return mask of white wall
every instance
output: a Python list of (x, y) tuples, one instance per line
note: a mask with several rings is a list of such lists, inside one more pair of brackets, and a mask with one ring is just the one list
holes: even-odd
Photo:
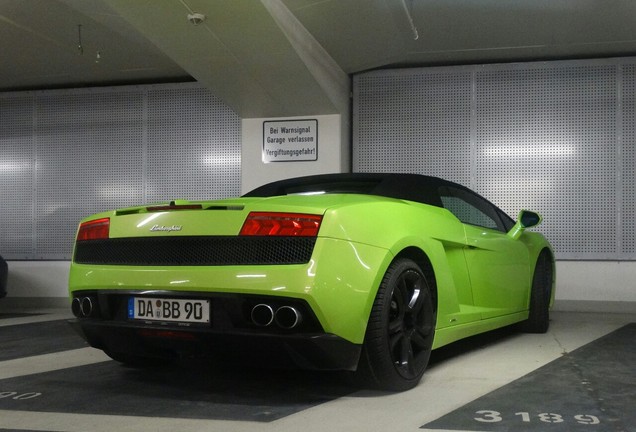
[(557, 261), (557, 278), (556, 309), (576, 311), (593, 311), (628, 312), (633, 313), (636, 309), (636, 262), (630, 261), (603, 261), (599, 262), (585, 261)]
[(7, 287), (8, 293), (5, 299), (0, 300), (0, 310), (5, 310), (15, 307), (63, 307), (68, 305), (67, 299), (68, 293), (68, 278), (70, 262), (66, 261), (8, 261), (9, 270)]

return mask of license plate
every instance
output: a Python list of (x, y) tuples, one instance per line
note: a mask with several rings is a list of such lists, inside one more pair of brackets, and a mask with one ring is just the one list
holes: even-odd
[(143, 297), (130, 297), (128, 303), (128, 319), (161, 321), (165, 322), (196, 323), (206, 324), (210, 322), (210, 300), (178, 299), (151, 298)]

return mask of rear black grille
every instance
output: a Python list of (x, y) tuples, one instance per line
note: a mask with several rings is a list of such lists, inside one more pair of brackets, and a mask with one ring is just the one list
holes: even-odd
[(189, 266), (255, 265), (296, 264), (307, 263), (311, 257), (316, 239), (312, 237), (208, 237), (167, 237), (145, 238), (125, 238), (81, 241), (76, 243), (74, 261), (81, 264), (155, 266)]

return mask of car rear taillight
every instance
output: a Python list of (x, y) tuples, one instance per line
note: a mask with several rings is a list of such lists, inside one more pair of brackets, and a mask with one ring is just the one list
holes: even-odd
[(105, 239), (109, 238), (109, 232), (110, 218), (103, 218), (82, 223), (79, 228), (77, 236), (77, 241)]
[(313, 237), (317, 236), (322, 219), (321, 215), (289, 213), (251, 212), (246, 219), (240, 232), (240, 236), (292, 236)]

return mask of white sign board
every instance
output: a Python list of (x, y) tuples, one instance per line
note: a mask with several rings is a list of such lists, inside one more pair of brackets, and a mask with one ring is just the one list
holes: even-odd
[(318, 147), (318, 121), (314, 119), (301, 120), (263, 121), (263, 147), (262, 156), (263, 162), (317, 161)]

